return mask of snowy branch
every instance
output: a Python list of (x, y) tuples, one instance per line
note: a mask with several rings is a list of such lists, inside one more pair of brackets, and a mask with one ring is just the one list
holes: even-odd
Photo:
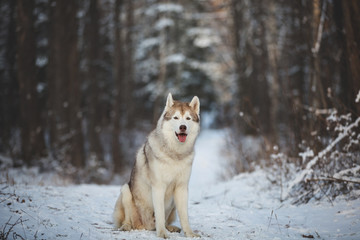
[(328, 153), (342, 140), (349, 134), (350, 130), (358, 126), (360, 122), (360, 117), (358, 117), (353, 123), (344, 128), (342, 132), (338, 135), (336, 139), (331, 142), (327, 147), (315, 156), (312, 160), (308, 162), (305, 169), (301, 171), (301, 173), (297, 175), (297, 177), (289, 184), (288, 191), (288, 195), (293, 188), (293, 187), (302, 181), (307, 180), (306, 177), (312, 173), (313, 169), (312, 170), (313, 166), (317, 164), (319, 160), (320, 159)]
[(351, 183), (360, 184), (360, 180), (354, 180), (342, 178), (328, 177), (324, 177), (322, 178), (317, 178), (307, 179), (306, 181), (308, 182), (313, 181), (317, 182), (319, 181), (323, 181), (340, 182), (347, 182)]
[(360, 102), (360, 89), (359, 91), (356, 98), (355, 102), (358, 103)]

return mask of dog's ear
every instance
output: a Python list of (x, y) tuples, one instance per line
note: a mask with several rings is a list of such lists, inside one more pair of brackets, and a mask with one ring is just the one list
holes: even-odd
[(171, 92), (170, 94), (169, 92), (166, 103), (166, 108), (169, 108), (173, 106), (174, 102)]
[(199, 115), (200, 111), (200, 102), (198, 97), (196, 96), (194, 96), (189, 105), (190, 107), (194, 109), (197, 114)]

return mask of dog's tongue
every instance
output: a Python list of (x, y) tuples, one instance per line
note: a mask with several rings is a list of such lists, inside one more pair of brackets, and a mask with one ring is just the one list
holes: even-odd
[(187, 135), (183, 134), (179, 134), (178, 137), (179, 141), (181, 142), (185, 142), (186, 140)]

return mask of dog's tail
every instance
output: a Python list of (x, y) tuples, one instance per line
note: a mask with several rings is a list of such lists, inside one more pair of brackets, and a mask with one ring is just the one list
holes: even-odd
[(123, 222), (124, 222), (125, 216), (124, 207), (122, 201), (123, 196), (122, 189), (120, 195), (118, 198), (116, 202), (113, 214), (113, 219), (116, 230), (117, 229), (121, 227)]

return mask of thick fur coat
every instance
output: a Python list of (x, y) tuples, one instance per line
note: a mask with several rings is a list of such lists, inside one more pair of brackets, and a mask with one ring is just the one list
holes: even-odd
[(195, 96), (190, 103), (174, 101), (170, 93), (167, 98), (166, 105), (155, 130), (150, 133), (146, 141), (137, 152), (136, 161), (132, 171), (129, 183), (122, 186), (121, 193), (116, 203), (113, 216), (116, 227), (127, 231), (134, 229), (156, 230), (158, 236), (164, 238), (168, 237), (167, 230), (173, 232), (179, 232), (182, 230), (170, 224), (176, 219), (176, 210), (178, 213), (182, 229), (187, 237), (200, 237), (190, 229), (188, 217), (188, 187), (194, 155), (194, 145), (200, 130), (200, 103), (198, 97)]

